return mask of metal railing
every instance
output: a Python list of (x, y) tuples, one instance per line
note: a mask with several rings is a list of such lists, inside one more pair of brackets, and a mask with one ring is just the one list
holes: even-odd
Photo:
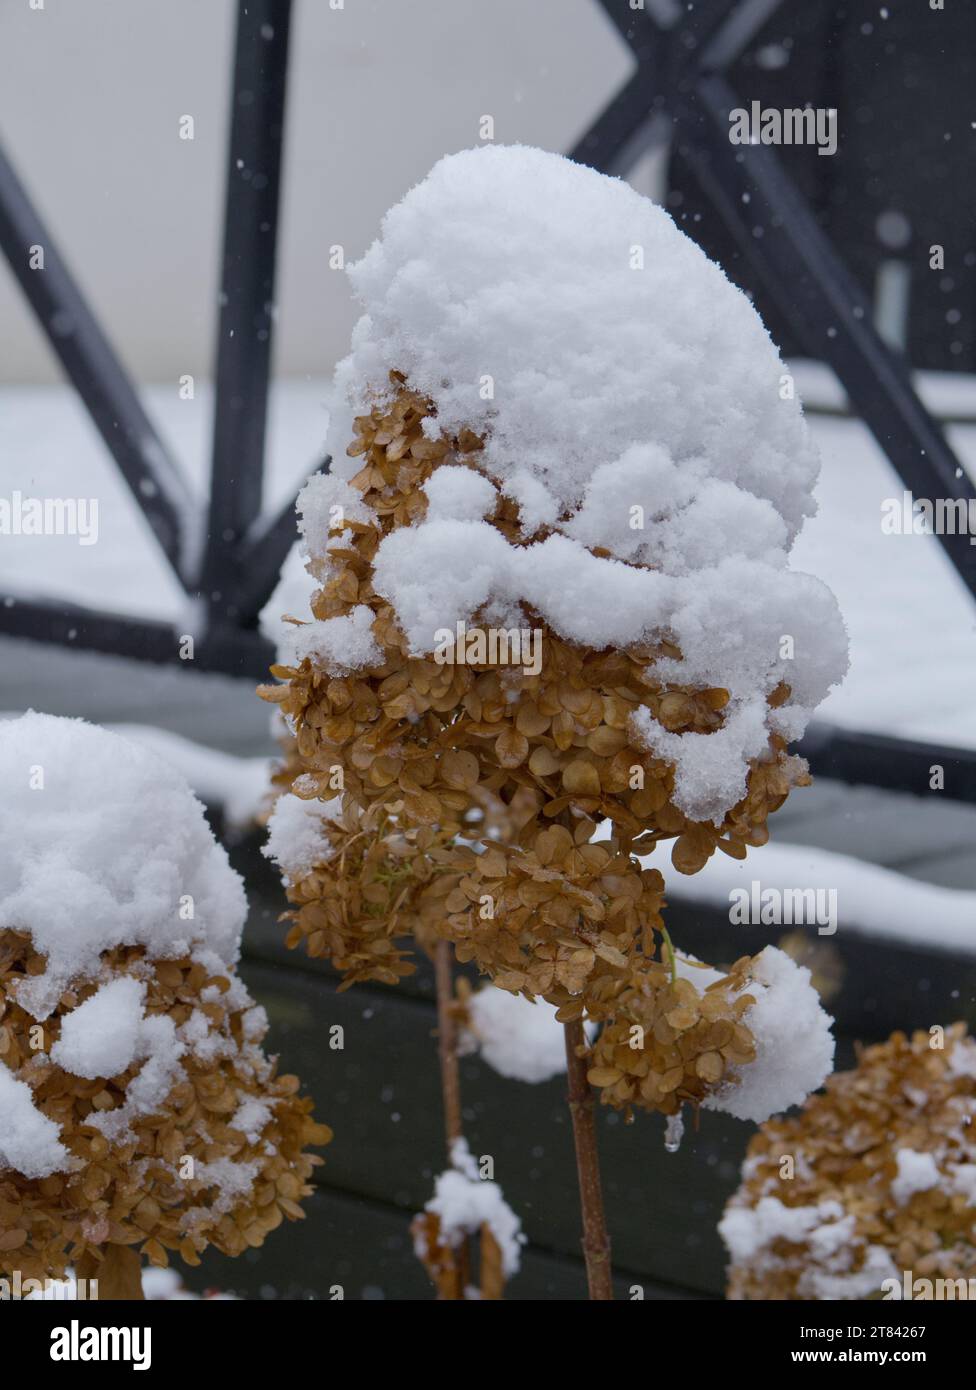
[[(292, 503), (273, 516), (261, 512), (291, 0), (239, 0), (227, 174), (210, 497), (202, 511), (154, 430), (128, 378), (6, 158), (0, 150), (0, 247), (185, 592), (205, 598), (207, 626), (195, 643), (194, 668), (260, 679), (273, 659), (271, 644), (257, 631), (257, 619), (297, 533)], [(636, 70), (571, 152), (571, 157), (604, 172), (627, 173), (643, 152), (663, 139), (674, 143), (806, 352), (832, 366), (852, 402), (908, 489), (922, 496), (976, 501), (972, 482), (914, 390), (907, 366), (876, 334), (865, 297), (769, 145), (731, 145), (727, 115), (739, 104), (726, 72), (783, 0), (698, 0), (690, 9), (674, 0), (598, 0), (636, 59)], [(943, 797), (976, 802), (976, 752), (816, 724), (800, 747), (818, 773), (842, 780), (926, 795), (933, 763), (947, 768)], [(182, 634), (169, 624), (9, 593), (0, 604), (0, 633), (157, 662), (178, 661)], [(938, 537), (969, 592), (976, 597), (976, 550), (963, 534)], [(30, 247), (45, 247), (44, 271), (30, 269)], [(756, 225), (776, 231), (757, 241)]]
[[(185, 593), (204, 598), (205, 630), (195, 638), (193, 667), (260, 679), (273, 659), (273, 648), (257, 630), (257, 616), (273, 589), (296, 532), (293, 501), (275, 515), (262, 515), (266, 420), (274, 315), (275, 268), (291, 6), (291, 0), (239, 0), (227, 162), (219, 324), (216, 355), (216, 394), (209, 499), (201, 509), (146, 415), (125, 368), (112, 349), (5, 155), (0, 149), (0, 244), (33, 311), (95, 424)], [(7, 593), (0, 608), (0, 633), (157, 662), (179, 661), (182, 632), (167, 623)], [(44, 247), (44, 270), (31, 269), (31, 247)]]

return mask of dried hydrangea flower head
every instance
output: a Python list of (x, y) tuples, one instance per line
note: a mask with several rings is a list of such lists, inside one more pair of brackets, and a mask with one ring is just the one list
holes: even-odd
[[(805, 764), (785, 751), (846, 665), (846, 636), (832, 594), (817, 580), (787, 568), (788, 549), (812, 506), (817, 464), (797, 402), (780, 390), (784, 368), (751, 305), (660, 210), (621, 183), (539, 151), (495, 147), (448, 157), (385, 218), (382, 235), (350, 275), (367, 312), (339, 369), (331, 432), (333, 475), (311, 479), (299, 502), (307, 567), (317, 582), (309, 622), (295, 626), (273, 671), (284, 684), (263, 691), (285, 714), (303, 770), (293, 789), (304, 799), (334, 797), (405, 834), (430, 830), (430, 876), (411, 909), (503, 987), (552, 1000), (567, 1018), (600, 1005), (612, 976), (621, 1026), (648, 1003), (634, 977), (660, 978), (662, 878), (638, 857), (667, 839), (676, 870), (695, 873), (716, 850), (738, 858), (767, 839), (766, 818), (806, 776)], [(709, 1059), (675, 1095), (643, 1085), (629, 1091), (629, 1102), (666, 1111), (726, 1084)], [(490, 801), (507, 821), (479, 843), (468, 817)], [(644, 250), (639, 273), (628, 258), (636, 245)], [(319, 891), (315, 919), (329, 912)], [(593, 842), (604, 819), (611, 837)]]
[(330, 1139), (328, 1128), (314, 1123), (296, 1077), (280, 1075), (260, 1046), (268, 1023), (234, 968), (246, 907), (241, 881), (207, 827), (202, 809), (180, 776), (150, 753), (81, 721), (31, 714), (0, 724), (0, 1250), (0, 1273), (17, 1269), (30, 1278), (62, 1277), (68, 1264), (100, 1281), (102, 1297), (118, 1286), (138, 1295), (138, 1254), (164, 1266), (172, 1252), (194, 1265), (209, 1244), (232, 1256), (260, 1243), (285, 1218), (297, 1218), (317, 1159), (305, 1149)]
[(824, 1093), (811, 1097), (796, 1116), (769, 1120), (752, 1139), (743, 1166), (743, 1182), (726, 1207), (720, 1229), (730, 1253), (728, 1296), (733, 1299), (864, 1299), (903, 1295), (907, 1280), (976, 1280), (976, 1044), (958, 1024), (908, 1036), (895, 1032), (888, 1041), (863, 1049), (855, 1069), (830, 1076)]
[(293, 923), (285, 942), (292, 948), (303, 942), (310, 958), (328, 958), (343, 978), (340, 990), (369, 979), (392, 985), (416, 970), (404, 941), (418, 940), (427, 945), (432, 937), (419, 918), (417, 903), (431, 877), (430, 850), (438, 837), (427, 827), (404, 831), (391, 827), (384, 813), (362, 813), (351, 799), (306, 800), (288, 791), (277, 798), (269, 822), (269, 836), (263, 852), (278, 864), (293, 910), (284, 916)]

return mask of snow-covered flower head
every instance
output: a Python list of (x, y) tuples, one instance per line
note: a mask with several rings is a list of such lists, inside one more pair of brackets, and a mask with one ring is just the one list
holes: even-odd
[[(676, 803), (693, 819), (719, 819), (743, 794), (749, 760), (763, 754), (772, 731), (794, 741), (847, 665), (846, 633), (831, 592), (818, 580), (788, 568), (788, 552), (804, 519), (814, 513), (818, 460), (787, 371), (752, 304), (658, 206), (617, 180), (537, 149), (491, 146), (447, 156), (385, 216), (380, 237), (348, 274), (364, 308), (349, 356), (338, 366), (331, 432), (334, 480), (315, 480), (306, 499), (305, 545), (320, 559), (329, 533), (313, 523), (327, 505), (337, 505), (351, 523), (363, 519), (346, 449), (355, 418), (395, 396), (392, 369), (431, 404), (421, 428), (434, 456), (425, 516), (411, 515), (382, 539), (373, 560), (373, 588), (390, 602), (413, 655), (431, 652), (438, 634), (479, 619), (517, 628), (532, 617), (572, 644), (622, 647), (668, 637), (677, 651), (656, 661), (658, 678), (685, 686), (729, 691), (721, 733), (707, 739), (644, 715), (634, 718), (634, 737), (676, 766)], [(334, 669), (362, 667), (378, 657), (364, 608), (296, 636), (296, 658), (316, 652)], [(481, 441), (477, 454), (435, 453), (436, 440), (461, 435)], [(513, 525), (498, 525), (500, 499), (510, 501)], [(771, 707), (768, 697), (785, 685), (788, 696)]]
[(280, 1076), (261, 1046), (268, 1020), (234, 971), (246, 905), (242, 886), (185, 781), (156, 755), (89, 724), (34, 714), (0, 723), (0, 1224), (0, 1271), (15, 1267), (34, 1277), (62, 1276), (69, 1260), (113, 1264), (132, 1246), (160, 1266), (173, 1251), (193, 1265), (209, 1243), (232, 1255), (260, 1242), (287, 1216), (294, 1217), (316, 1160), (303, 1147), (328, 1141), (328, 1129), (311, 1121), (311, 1102), (298, 1098), (298, 1078)]
[(729, 1202), (719, 1228), (730, 1254), (729, 1297), (736, 1299), (862, 1300), (872, 1298), (933, 1297), (933, 1281), (948, 1281), (948, 1297), (967, 1297), (953, 1281), (969, 1281), (970, 1298), (976, 1281), (976, 1136), (972, 1133), (976, 1104), (976, 1044), (960, 1024), (907, 1036), (900, 1032), (862, 1052), (854, 1069), (830, 1077), (824, 1093), (811, 1097), (796, 1116), (771, 1120), (752, 1139), (743, 1165), (741, 1185)]

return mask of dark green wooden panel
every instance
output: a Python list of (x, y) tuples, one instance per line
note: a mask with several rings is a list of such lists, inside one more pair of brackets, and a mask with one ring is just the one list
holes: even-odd
[[(323, 1258), (348, 1260), (365, 1287), (383, 1288), (387, 1297), (423, 1296), (426, 1284), (417, 1270), (405, 1234), (410, 1216), (428, 1200), (436, 1173), (445, 1167), (431, 972), (422, 958), (419, 973), (395, 989), (360, 985), (340, 995), (329, 965), (283, 949), (283, 927), (274, 920), (284, 904), (273, 871), (255, 852), (254, 839), (237, 846), (235, 857), (247, 878), (252, 907), (246, 935), (245, 977), (273, 1020), (270, 1045), (281, 1053), (283, 1068), (298, 1071), (315, 1097), (318, 1112), (337, 1132), (320, 1174), (324, 1197), (306, 1226), (275, 1234), (288, 1248), (322, 1223)], [(716, 1227), (754, 1126), (707, 1113), (676, 1155), (665, 1153), (661, 1117), (640, 1115), (630, 1127), (611, 1111), (598, 1113), (604, 1181), (615, 1268), (629, 1282), (646, 1282), (649, 1297), (715, 1297), (724, 1289), (724, 1254)], [(500, 1078), (475, 1057), (462, 1061), (465, 1127), (474, 1152), (494, 1158), (495, 1173), (532, 1243), (532, 1257), (512, 1297), (547, 1298), (582, 1296), (576, 1180), (563, 1079), (535, 1087)], [(974, 1017), (975, 963), (867, 938), (842, 928), (830, 941), (845, 970), (843, 987), (830, 1007), (837, 1017), (838, 1067), (851, 1065), (854, 1039), (872, 1042), (893, 1030)], [(759, 950), (783, 929), (735, 927), (719, 911), (676, 902), (668, 909), (672, 933), (682, 948), (720, 964)], [(254, 1261), (259, 1272), (271, 1267), (273, 1240)], [(343, 1029), (343, 1050), (329, 1048), (330, 1027)], [(536, 1280), (532, 1259), (546, 1267)], [(331, 1282), (323, 1271), (316, 1288)]]
[[(406, 1215), (424, 1206), (436, 1175), (445, 1165), (432, 1008), (389, 991), (357, 990), (337, 994), (330, 983), (295, 971), (250, 961), (243, 969), (251, 989), (270, 1012), (273, 1044), (286, 1067), (298, 1071), (315, 1097), (317, 1111), (337, 1132), (320, 1175), (327, 1186), (400, 1208)], [(662, 1118), (641, 1116), (629, 1127), (613, 1112), (599, 1110), (598, 1115), (608, 1213), (616, 1266), (651, 1281), (714, 1294), (721, 1290), (723, 1260), (714, 1227), (735, 1177), (750, 1127), (720, 1116), (703, 1117), (700, 1134), (690, 1134), (678, 1155), (664, 1152)], [(561, 1079), (536, 1087), (503, 1078), (472, 1057), (462, 1062), (465, 1126), (474, 1153), (493, 1157), (495, 1174), (533, 1244), (565, 1258), (578, 1256), (579, 1222), (573, 1149)], [(343, 1028), (343, 1050), (334, 1052), (327, 1043), (332, 1025)]]
[[(260, 1250), (252, 1250), (235, 1260), (208, 1252), (200, 1268), (184, 1272), (185, 1283), (196, 1292), (217, 1289), (251, 1299), (333, 1299), (338, 1285), (345, 1300), (433, 1300), (432, 1289), (412, 1250), (406, 1213), (323, 1188), (305, 1203), (307, 1219), (278, 1229)], [(505, 1291), (508, 1299), (537, 1301), (585, 1300), (585, 1276), (581, 1262), (561, 1259), (529, 1247), (523, 1253), (521, 1269)], [(644, 1300), (680, 1299), (692, 1295), (644, 1282), (641, 1289)], [(618, 1277), (615, 1287), (617, 1299), (633, 1299), (633, 1281)]]

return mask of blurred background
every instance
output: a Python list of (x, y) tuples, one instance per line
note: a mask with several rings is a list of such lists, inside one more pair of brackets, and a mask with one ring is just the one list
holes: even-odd
[[(376, 236), (383, 213), (444, 154), (479, 143), (489, 116), (494, 139), (601, 159), (611, 138), (599, 123), (621, 89), (636, 91), (643, 118), (604, 162), (661, 203), (754, 299), (787, 358), (823, 456), (819, 515), (804, 528), (792, 561), (833, 586), (852, 633), (852, 673), (826, 703), (810, 751), (818, 778), (772, 819), (773, 841), (746, 866), (762, 883), (837, 888), (841, 928), (830, 938), (783, 929), (788, 947), (810, 963), (837, 1018), (843, 1065), (857, 1040), (973, 1015), (976, 968), (976, 625), (971, 578), (934, 535), (884, 535), (881, 506), (903, 496), (907, 453), (924, 456), (929, 418), (948, 449), (938, 481), (973, 478), (976, 465), (976, 184), (972, 177), (976, 12), (866, 3), (701, 3), (702, 25), (742, 18), (745, 42), (727, 42), (722, 66), (742, 105), (837, 108), (839, 152), (825, 159), (812, 147), (777, 148), (774, 159), (850, 278), (818, 280), (817, 246), (789, 216), (757, 217), (744, 233), (737, 170), (710, 182), (695, 157), (696, 107), (670, 123), (684, 96), (662, 54), (681, 53), (683, 9), (664, 0), (633, 6), (586, 0), (297, 0), (292, 8), (263, 496), (268, 514), (285, 506), (324, 455), (329, 379), (358, 314), (337, 259), (356, 260)], [(427, 1282), (412, 1253), (408, 1225), (443, 1165), (431, 982), (423, 972), (396, 992), (370, 987), (337, 996), (328, 970), (284, 952), (277, 916), (285, 904), (254, 827), (275, 749), (253, 659), (205, 673), (191, 663), (139, 661), (85, 638), (85, 626), (18, 623), (25, 597), (70, 615), (72, 604), (203, 633), (201, 603), (180, 584), (11, 270), (0, 257), (0, 496), (98, 498), (98, 544), (80, 547), (76, 536), (0, 536), (0, 713), (34, 708), (122, 727), (180, 763), (245, 875), (252, 904), (245, 975), (270, 1014), (284, 1067), (300, 1071), (335, 1134), (308, 1221), (234, 1263), (215, 1258), (189, 1279), (265, 1298), (323, 1296), (338, 1283), (350, 1298), (426, 1297)], [(234, 82), (235, 0), (0, 0), (0, 144), (127, 374), (150, 423), (201, 508), (207, 499), (214, 421), (223, 224)], [(721, 1297), (725, 1275), (715, 1224), (736, 1177), (750, 1126), (708, 1115), (675, 1155), (664, 1151), (661, 1123), (601, 1116), (608, 1210), (622, 1296)], [(502, 1079), (472, 1057), (463, 1063), (466, 1118), (474, 1151), (487, 1154), (531, 1241), (512, 1297), (583, 1298), (572, 1147), (559, 1080), (535, 1088)], [(671, 932), (687, 950), (725, 964), (781, 932), (728, 926), (726, 883), (672, 886)], [(265, 607), (261, 629), (269, 655), (280, 616), (305, 601), (293, 558), (287, 584)], [(792, 308), (784, 246), (800, 244)], [(334, 1022), (346, 1028), (346, 1050), (330, 1052), (324, 1038)], [(874, 323), (879, 341), (858, 344), (859, 323)], [(692, 27), (684, 56), (705, 42)], [(756, 166), (756, 204), (767, 184)]]

